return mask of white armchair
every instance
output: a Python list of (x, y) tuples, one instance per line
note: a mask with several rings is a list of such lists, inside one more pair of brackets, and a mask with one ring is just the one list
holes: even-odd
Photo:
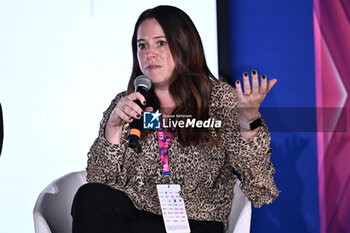
[[(72, 220), (70, 212), (73, 199), (76, 192), (80, 186), (86, 183), (86, 171), (81, 171), (77, 172), (73, 172), (65, 175), (57, 179), (50, 184), (42, 191), (37, 200), (33, 212), (35, 233), (71, 233), (72, 229)], [(251, 215), (251, 203), (243, 194), (239, 187), (239, 180), (234, 187), (234, 197), (232, 202), (231, 211), (228, 217), (229, 223), (229, 227), (226, 233), (250, 233)]]
[(251, 220), (252, 210), (251, 203), (245, 195), (244, 195), (239, 186), (241, 182), (238, 179), (234, 187), (234, 196), (232, 200), (231, 209), (230, 213), (228, 217), (229, 224), (228, 229), (225, 233), (248, 233), (250, 232)]
[(34, 221), (35, 233), (72, 233), (72, 218), (70, 212), (74, 196), (80, 186), (86, 183), (86, 171), (80, 171), (67, 174), (55, 180), (44, 189), (39, 196), (34, 207), (33, 213)]

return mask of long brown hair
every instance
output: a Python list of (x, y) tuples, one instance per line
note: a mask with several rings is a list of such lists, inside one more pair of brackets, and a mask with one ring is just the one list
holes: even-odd
[[(132, 93), (134, 89), (133, 83), (135, 78), (142, 73), (137, 60), (137, 32), (140, 25), (145, 19), (156, 19), (162, 28), (165, 34), (175, 65), (171, 79), (170, 77), (169, 91), (176, 105), (176, 108), (173, 114), (177, 114), (190, 115), (198, 120), (207, 120), (209, 116), (208, 110), (211, 88), (211, 80), (215, 81), (216, 79), (210, 71), (207, 65), (201, 39), (195, 25), (187, 14), (178, 8), (171, 6), (160, 6), (144, 11), (139, 17), (135, 25), (134, 32), (132, 39), (133, 65), (132, 73), (128, 85), (128, 94)], [(197, 145), (195, 144), (209, 142), (212, 146), (213, 138), (208, 129), (204, 128), (177, 128), (176, 130), (181, 146)], [(216, 139), (219, 137), (217, 133)]]

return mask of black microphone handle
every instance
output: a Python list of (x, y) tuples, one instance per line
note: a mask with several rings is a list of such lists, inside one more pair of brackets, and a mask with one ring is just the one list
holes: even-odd
[[(137, 119), (133, 118), (133, 120), (130, 124), (128, 139), (128, 146), (131, 148), (136, 148), (139, 139), (141, 134), (141, 132), (143, 129), (143, 114), (140, 119)], [(139, 86), (138, 88), (137, 86), (136, 92), (138, 92), (142, 94), (145, 98), (147, 101), (148, 91), (145, 87)], [(144, 111), (145, 107), (138, 99), (134, 101), (134, 102), (139, 105)]]

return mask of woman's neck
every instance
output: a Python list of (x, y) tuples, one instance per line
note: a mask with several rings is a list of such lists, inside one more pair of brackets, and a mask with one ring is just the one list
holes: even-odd
[(167, 88), (160, 89), (156, 88), (158, 89), (155, 89), (155, 93), (160, 103), (160, 111), (165, 114), (170, 114), (175, 110), (176, 106), (176, 105)]

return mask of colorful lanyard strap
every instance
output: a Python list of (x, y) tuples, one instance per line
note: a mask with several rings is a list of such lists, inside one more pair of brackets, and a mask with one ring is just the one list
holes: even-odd
[(162, 169), (163, 176), (170, 175), (170, 170), (168, 160), (168, 149), (173, 136), (173, 135), (170, 129), (165, 137), (165, 134), (164, 129), (161, 125), (161, 129), (159, 129), (157, 130), (159, 146), (160, 155), (161, 159)]

